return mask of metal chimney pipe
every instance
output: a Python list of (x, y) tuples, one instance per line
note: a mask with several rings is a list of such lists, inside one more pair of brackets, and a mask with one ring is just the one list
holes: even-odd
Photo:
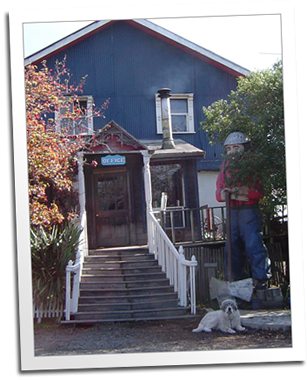
[(163, 88), (158, 91), (161, 102), (162, 123), (163, 139), (162, 145), (162, 149), (175, 149), (175, 146), (172, 134), (171, 112), (170, 111), (170, 91), (172, 91), (168, 88)]

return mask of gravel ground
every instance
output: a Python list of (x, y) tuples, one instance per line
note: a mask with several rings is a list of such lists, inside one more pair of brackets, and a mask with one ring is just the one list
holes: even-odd
[(130, 353), (194, 351), (265, 348), (280, 348), (291, 347), (291, 333), (287, 331), (270, 331), (250, 329), (234, 334), (226, 334), (216, 330), (211, 333), (192, 333), (192, 329), (197, 327), (201, 317), (184, 320), (176, 320), (143, 322), (128, 322), (104, 324), (99, 324), (88, 326), (60, 325), (53, 321), (43, 322), (34, 326), (35, 342), (35, 356), (50, 356), (104, 354)]

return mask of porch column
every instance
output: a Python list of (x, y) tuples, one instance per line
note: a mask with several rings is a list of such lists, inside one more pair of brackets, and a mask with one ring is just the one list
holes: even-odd
[(82, 232), (80, 238), (82, 242), (80, 246), (79, 247), (82, 251), (82, 262), (85, 255), (86, 257), (88, 252), (87, 229), (87, 224), (86, 215), (85, 202), (86, 204), (85, 197), (85, 185), (83, 165), (83, 152), (79, 152), (77, 153), (78, 161), (78, 191), (80, 210), (80, 227), (82, 228)]
[(142, 155), (143, 155), (144, 173), (145, 196), (146, 208), (147, 213), (152, 211), (152, 199), (151, 180), (150, 163), (150, 159), (152, 155), (153, 154), (148, 151), (143, 150), (145, 151), (141, 151)]
[(145, 198), (146, 206), (146, 211), (147, 233), (147, 241), (149, 249), (149, 251), (152, 251), (153, 231), (153, 225), (152, 227), (150, 212), (152, 212), (152, 197), (151, 180), (150, 163), (150, 159), (152, 155), (152, 153), (148, 151), (141, 151), (142, 155), (143, 155), (144, 173)]

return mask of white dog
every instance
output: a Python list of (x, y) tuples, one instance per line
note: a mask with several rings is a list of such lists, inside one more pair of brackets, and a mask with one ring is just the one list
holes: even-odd
[(222, 331), (222, 332), (234, 334), (237, 331), (243, 331), (246, 329), (241, 326), (240, 318), (240, 314), (236, 304), (233, 300), (229, 299), (225, 299), (220, 306), (221, 310), (208, 312), (202, 319), (199, 324), (197, 328), (192, 331), (195, 332), (202, 332), (200, 331), (210, 332), (214, 329), (218, 329)]

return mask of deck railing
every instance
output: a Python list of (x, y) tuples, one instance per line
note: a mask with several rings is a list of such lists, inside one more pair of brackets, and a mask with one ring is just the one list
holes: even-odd
[[(177, 250), (172, 243), (156, 218), (153, 212), (148, 212), (148, 239), (149, 251), (154, 254), (170, 282), (170, 284), (174, 286), (174, 290), (178, 292), (179, 302), (179, 306), (188, 306), (188, 292), (190, 296), (191, 314), (196, 314), (196, 301), (195, 278), (195, 267), (198, 265), (194, 255), (190, 261), (185, 259), (182, 246)], [(189, 266), (189, 276), (187, 276), (187, 269)]]
[(179, 207), (169, 207), (164, 210), (154, 212), (157, 218), (158, 218), (163, 229), (170, 237), (173, 244), (180, 243), (180, 241), (186, 241), (192, 243), (203, 242), (222, 241), (226, 239), (226, 218), (225, 207), (213, 207), (203, 206), (199, 208), (188, 208), (177, 206)]

